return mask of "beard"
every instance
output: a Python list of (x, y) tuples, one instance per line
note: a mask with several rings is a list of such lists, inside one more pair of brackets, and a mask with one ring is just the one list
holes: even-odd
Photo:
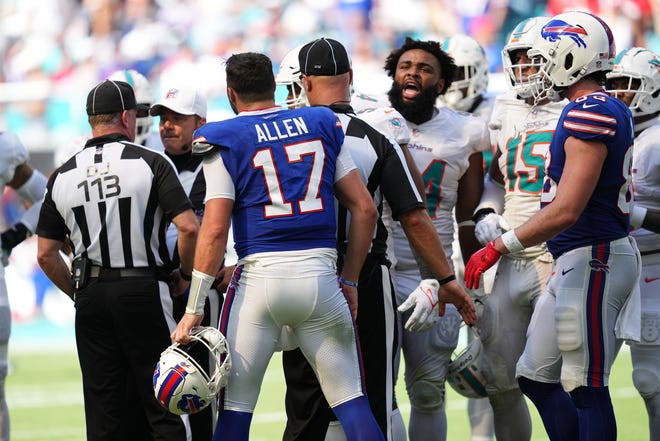
[(412, 101), (404, 102), (402, 95), (402, 88), (393, 80), (391, 88), (388, 93), (388, 97), (392, 106), (407, 120), (416, 124), (421, 124), (431, 119), (433, 115), (436, 100), (439, 95), (435, 86), (423, 88), (417, 96)]

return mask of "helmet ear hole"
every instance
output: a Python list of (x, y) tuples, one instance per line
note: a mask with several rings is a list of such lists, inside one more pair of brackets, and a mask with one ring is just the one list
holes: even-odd
[(569, 70), (570, 70), (573, 64), (573, 55), (572, 53), (568, 53), (565, 58), (564, 63), (564, 69)]

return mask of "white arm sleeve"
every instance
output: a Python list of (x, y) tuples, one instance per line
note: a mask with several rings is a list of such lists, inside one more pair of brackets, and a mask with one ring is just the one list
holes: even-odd
[(484, 185), (482, 195), (479, 204), (474, 211), (474, 214), (483, 209), (493, 209), (498, 214), (502, 214), (504, 207), (504, 202), (505, 190), (504, 185), (497, 182), (491, 179), (490, 175), (487, 174), (484, 180)]
[(40, 211), (42, 204), (42, 199), (37, 202), (32, 204), (23, 214), (21, 218), (20, 222), (25, 225), (32, 234), (35, 232), (38, 221)]
[(33, 168), (33, 172), (29, 179), (20, 187), (16, 190), (18, 195), (23, 199), (31, 204), (30, 208), (26, 210), (22, 217), (20, 222), (24, 224), (29, 229), (31, 233), (34, 233), (38, 222), (39, 214), (45, 192), (47, 181), (46, 177), (39, 171)]
[(206, 183), (206, 193), (205, 202), (211, 199), (218, 198), (223, 198), (235, 200), (235, 189), (233, 181), (225, 166), (221, 154), (217, 152), (204, 159), (203, 166), (203, 170)]
[(24, 200), (33, 204), (42, 200), (44, 196), (47, 182), (47, 178), (37, 169), (33, 169), (33, 172), (29, 179), (20, 187), (16, 190), (19, 196), (24, 199)]

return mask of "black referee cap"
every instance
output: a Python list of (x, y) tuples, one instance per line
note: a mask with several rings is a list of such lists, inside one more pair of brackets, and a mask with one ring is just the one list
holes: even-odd
[(337, 76), (349, 72), (351, 68), (351, 61), (345, 48), (341, 43), (336, 40), (328, 38), (320, 38), (305, 45), (300, 49), (299, 56), (300, 71), (305, 75), (328, 76)]
[(126, 82), (107, 79), (94, 87), (89, 93), (87, 97), (86, 111), (88, 115), (110, 114), (138, 108), (133, 88)]

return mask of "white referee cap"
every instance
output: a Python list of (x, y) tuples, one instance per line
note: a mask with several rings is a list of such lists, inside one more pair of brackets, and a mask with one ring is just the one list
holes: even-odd
[(196, 115), (205, 119), (207, 112), (207, 105), (205, 97), (195, 88), (185, 87), (175, 87), (167, 90), (160, 98), (150, 109), (150, 115), (155, 116), (160, 115), (164, 109), (168, 109), (177, 113), (184, 115)]

